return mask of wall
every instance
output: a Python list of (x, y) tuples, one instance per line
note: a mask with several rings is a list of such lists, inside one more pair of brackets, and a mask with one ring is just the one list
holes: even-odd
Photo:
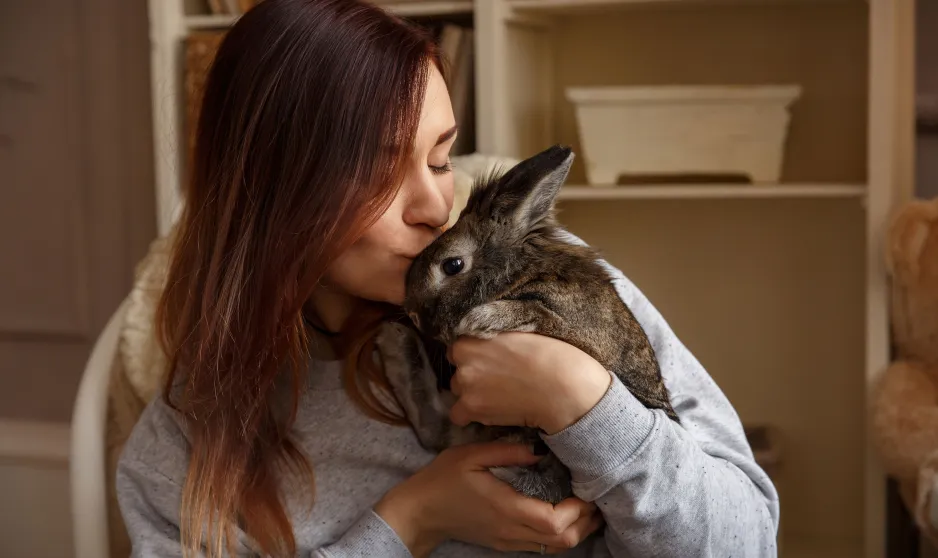
[(105, 322), (131, 287), (134, 267), (155, 235), (155, 224), (147, 3), (116, 0), (35, 0), (28, 2), (0, 2), (0, 270), (0, 425), (0, 555), (30, 558), (73, 556), (69, 468), (69, 423), (76, 393), (90, 350)]
[[(916, 86), (919, 110), (925, 109), (929, 114), (938, 115), (938, 35), (934, 31), (938, 26), (938, 2), (931, 0), (919, 0), (916, 5), (917, 13), (916, 28)], [(917, 138), (916, 153), (916, 195), (926, 198), (938, 196), (938, 128), (929, 133), (920, 133)]]
[(31, 558), (66, 558), (73, 555), (68, 453), (69, 431), (65, 426), (46, 424), (18, 424), (14, 421), (0, 420), (0, 495), (0, 556)]
[[(931, 0), (919, 0), (916, 4), (916, 90), (918, 98), (918, 109), (928, 108), (928, 112), (938, 113), (938, 36), (933, 32), (938, 24), (938, 3)], [(926, 198), (938, 196), (938, 130), (931, 133), (918, 133), (916, 140), (915, 168), (916, 176), (916, 196)], [(938, 558), (938, 550), (922, 539), (921, 558)]]
[(99, 332), (130, 288), (134, 266), (156, 234), (150, 113), (148, 22), (145, 2), (122, 2), (118, 0), (38, 0), (0, 3), (0, 227), (0, 348), (0, 417), (28, 421), (67, 422), (86, 359)]

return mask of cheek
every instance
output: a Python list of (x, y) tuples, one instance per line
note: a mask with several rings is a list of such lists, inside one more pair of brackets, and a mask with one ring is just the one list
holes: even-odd
[(452, 210), (454, 205), (455, 193), (455, 180), (453, 172), (443, 176), (440, 185), (440, 190), (448, 207)]
[(379, 276), (386, 277), (387, 273), (395, 271), (398, 266), (398, 258), (393, 257), (385, 240), (387, 236), (382, 234), (378, 231), (368, 231), (370, 232), (361, 238), (337, 259), (331, 268), (336, 276), (340, 276), (347, 280), (358, 278), (359, 281), (366, 278)]
[(357, 260), (370, 260), (373, 265), (383, 260), (391, 250), (391, 241), (398, 236), (394, 224), (393, 208), (371, 225), (349, 250), (348, 253)]
[(326, 275), (326, 280), (332, 287), (356, 298), (399, 304), (403, 299), (405, 278), (409, 265), (409, 261), (393, 254), (386, 241), (388, 235), (380, 230), (372, 229), (337, 259), (329, 269)]
[(354, 297), (370, 300), (398, 303), (402, 300), (406, 273), (410, 262), (399, 255), (401, 251), (395, 247), (405, 231), (401, 230), (401, 218), (396, 203), (380, 218), (332, 265), (327, 273), (327, 280), (336, 288)]

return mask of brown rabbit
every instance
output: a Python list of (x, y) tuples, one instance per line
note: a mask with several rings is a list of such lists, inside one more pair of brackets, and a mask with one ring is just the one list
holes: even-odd
[[(562, 237), (564, 232), (554, 218), (554, 202), (575, 157), (570, 149), (556, 145), (516, 165), (500, 177), (491, 176), (477, 182), (457, 222), (419, 255), (407, 273), (405, 311), (430, 344), (425, 344), (413, 330), (400, 324), (386, 324), (376, 339), (391, 387), (424, 448), (438, 451), (462, 443), (503, 439), (538, 444), (538, 430), (526, 427), (454, 426), (447, 417), (454, 396), (439, 386), (437, 376), (448, 369), (433, 341), (448, 345), (463, 335), (488, 338), (505, 331), (534, 332), (566, 341), (587, 353), (613, 373), (646, 407), (663, 410), (674, 422), (679, 420), (672, 407), (653, 350), (641, 326), (618, 295), (596, 252)], [(492, 471), (526, 495), (555, 503), (571, 495), (569, 471), (551, 454), (531, 468), (499, 468)]]

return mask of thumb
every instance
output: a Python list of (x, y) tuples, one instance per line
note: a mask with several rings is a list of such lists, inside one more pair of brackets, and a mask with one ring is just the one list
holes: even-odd
[(503, 442), (486, 443), (469, 445), (469, 454), (466, 461), (478, 470), (485, 470), (491, 467), (510, 466), (528, 466), (537, 463), (543, 456), (535, 455), (532, 448), (523, 444)]
[(454, 425), (463, 427), (468, 425), (471, 422), (473, 422), (473, 418), (460, 399), (457, 399), (450, 409), (449, 418)]
[(563, 530), (565, 530), (581, 518), (591, 516), (597, 513), (597, 506), (593, 503), (587, 502), (575, 497), (569, 497), (553, 506), (558, 517), (556, 526)]

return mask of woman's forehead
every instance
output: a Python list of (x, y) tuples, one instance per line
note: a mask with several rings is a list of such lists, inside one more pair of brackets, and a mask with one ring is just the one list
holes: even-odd
[(447, 88), (444, 79), (434, 65), (427, 81), (427, 88), (424, 99), (418, 131), (421, 145), (430, 142), (428, 148), (436, 145), (440, 137), (445, 135), (455, 127), (455, 120)]

